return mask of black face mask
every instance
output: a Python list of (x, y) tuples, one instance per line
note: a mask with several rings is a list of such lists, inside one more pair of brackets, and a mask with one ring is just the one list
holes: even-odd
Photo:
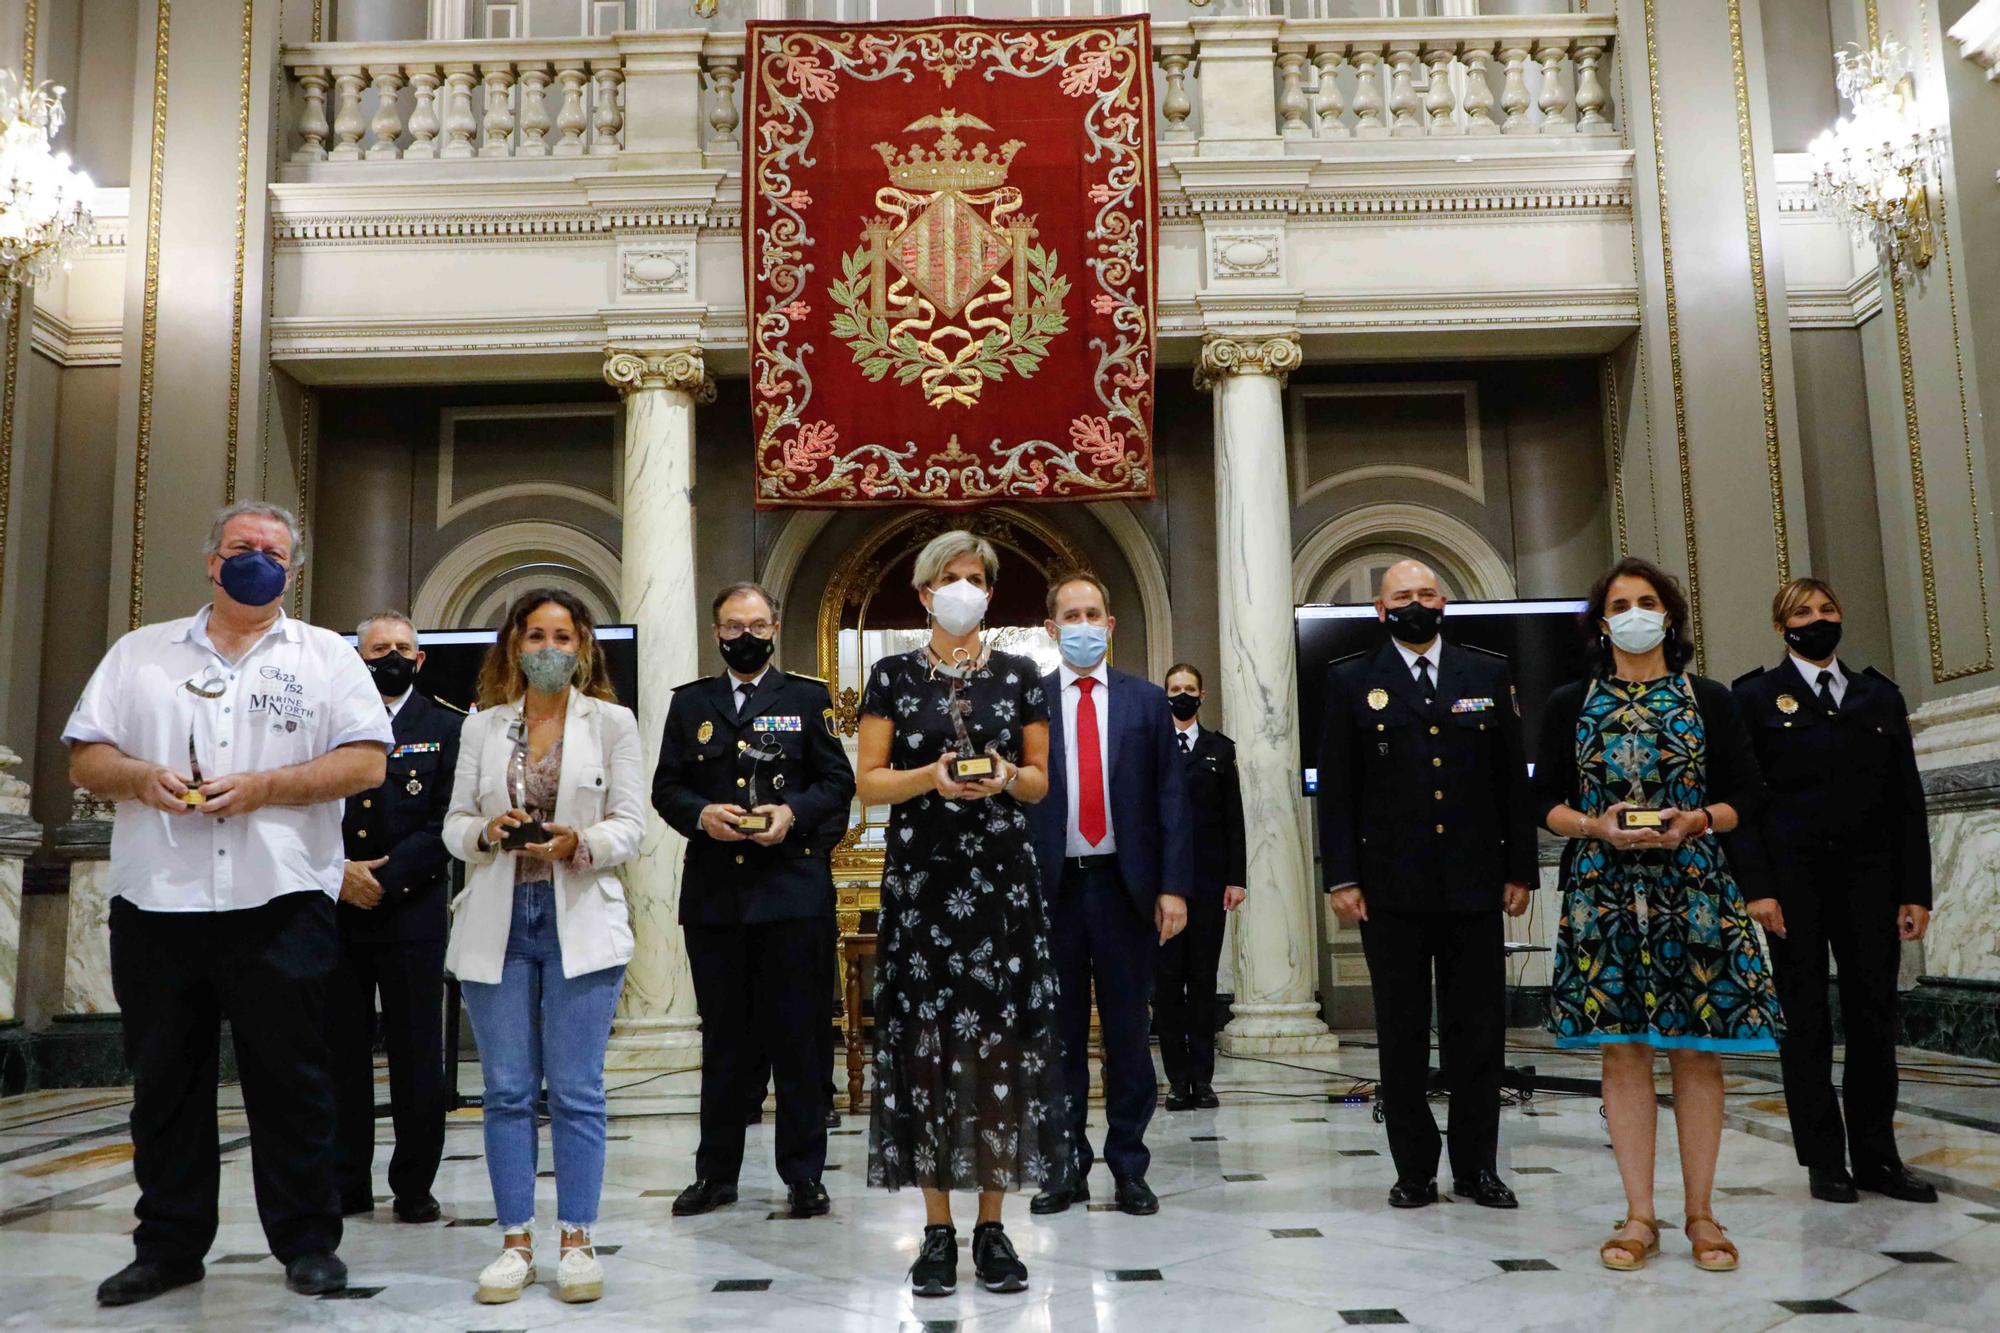
[(757, 672), (771, 657), (775, 648), (775, 640), (760, 638), (745, 631), (732, 639), (721, 639), (718, 644), (724, 660), (730, 669), (740, 674), (747, 675)]
[(1175, 718), (1181, 721), (1190, 721), (1197, 715), (1201, 706), (1201, 699), (1198, 694), (1190, 693), (1168, 695), (1169, 708)]
[(1386, 609), (1385, 621), (1392, 636), (1406, 645), (1419, 646), (1429, 643), (1437, 637), (1444, 613), (1443, 608), (1428, 606), (1420, 602), (1414, 601), (1402, 606)]
[(1820, 619), (1799, 625), (1787, 627), (1782, 634), (1786, 643), (1803, 658), (1813, 661), (1824, 661), (1833, 656), (1841, 639), (1842, 623), (1834, 620)]
[(410, 689), (418, 667), (415, 660), (394, 650), (383, 656), (365, 661), (380, 696), (391, 699), (399, 697)]

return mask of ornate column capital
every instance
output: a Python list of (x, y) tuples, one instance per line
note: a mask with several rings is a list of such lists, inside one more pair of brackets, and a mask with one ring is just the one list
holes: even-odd
[(605, 380), (623, 395), (642, 390), (668, 390), (689, 393), (700, 404), (711, 404), (717, 395), (714, 381), (706, 372), (703, 351), (699, 346), (667, 349), (606, 348), (603, 369)]
[(1198, 389), (1211, 389), (1224, 377), (1232, 375), (1266, 375), (1274, 377), (1282, 384), (1289, 372), (1302, 364), (1302, 350), (1295, 334), (1282, 334), (1263, 337), (1210, 336), (1204, 341), (1195, 373), (1195, 384)]

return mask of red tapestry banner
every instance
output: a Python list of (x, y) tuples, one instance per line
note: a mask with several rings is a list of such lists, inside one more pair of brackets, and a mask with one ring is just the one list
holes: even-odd
[(754, 22), (749, 25), (744, 221), (758, 508), (1151, 497), (1155, 360), (1156, 192), (1149, 27), (1141, 17), (1011, 22), (948, 20), (877, 24)]

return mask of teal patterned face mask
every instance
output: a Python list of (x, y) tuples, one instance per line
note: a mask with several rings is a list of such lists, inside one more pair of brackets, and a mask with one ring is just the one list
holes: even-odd
[(551, 647), (522, 654), (519, 660), (521, 669), (530, 686), (543, 693), (554, 693), (570, 683), (575, 671), (577, 659), (574, 653)]

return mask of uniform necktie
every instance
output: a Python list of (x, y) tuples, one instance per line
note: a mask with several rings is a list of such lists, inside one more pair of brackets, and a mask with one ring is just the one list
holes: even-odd
[(1817, 675), (1818, 698), (1825, 710), (1830, 714), (1837, 712), (1837, 706), (1831, 687), (1834, 678), (1831, 670), (1821, 670)]
[(1184, 756), (1191, 755), (1191, 746), (1186, 732), (1178, 732), (1177, 737), (1180, 753)]
[(736, 687), (737, 696), (736, 711), (739, 719), (743, 717), (748, 708), (751, 694), (754, 688), (754, 682), (739, 682)]
[(1077, 683), (1080, 693), (1076, 714), (1076, 741), (1078, 760), (1078, 831), (1087, 844), (1094, 847), (1103, 841), (1107, 832), (1107, 820), (1098, 715), (1092, 692), (1098, 682), (1092, 677), (1079, 677)]
[(1430, 663), (1428, 657), (1420, 657), (1417, 662), (1418, 682), (1420, 693), (1426, 706), (1430, 706), (1434, 700), (1434, 683), (1430, 673)]

